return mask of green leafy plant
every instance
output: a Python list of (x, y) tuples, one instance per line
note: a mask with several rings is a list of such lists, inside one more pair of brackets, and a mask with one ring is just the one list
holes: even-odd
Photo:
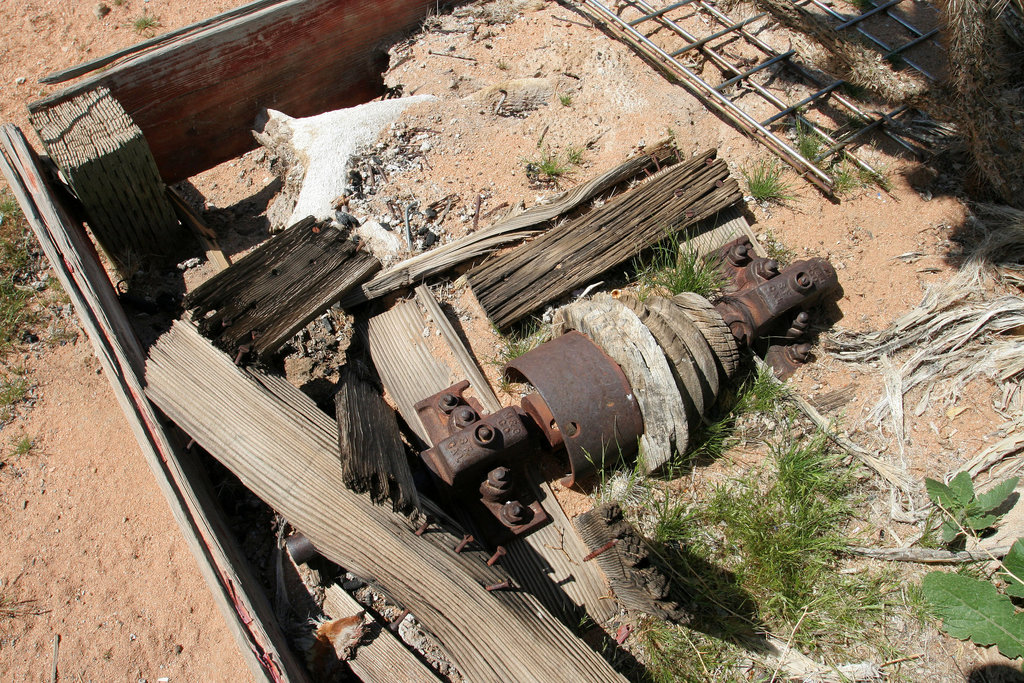
[(568, 107), (572, 105), (573, 99), (572, 95), (568, 93), (564, 93), (559, 95), (559, 100), (562, 106)]
[(792, 193), (792, 186), (782, 178), (784, 168), (778, 160), (771, 158), (758, 160), (749, 166), (740, 169), (748, 187), (748, 192), (755, 200), (780, 203), (794, 199)]
[[(1024, 613), (1017, 611), (1009, 596), (1000, 593), (992, 583), (978, 578), (948, 572), (936, 571), (925, 576), (922, 582), (922, 588), (936, 616), (942, 619), (942, 630), (951, 636), (960, 639), (969, 639), (981, 646), (996, 646), (1003, 655), (1010, 658), (1024, 657)], [(1014, 547), (1020, 547), (1020, 553), (1024, 556), (1024, 546), (1019, 539)], [(1015, 591), (1022, 587), (1019, 581), (1013, 584)]]
[(559, 178), (570, 173), (573, 166), (578, 166), (582, 161), (583, 149), (571, 146), (566, 149), (564, 158), (546, 147), (539, 157), (531, 159), (522, 159), (522, 163), (525, 165), (527, 178), (535, 182), (541, 182), (556, 183)]
[(24, 371), (16, 368), (10, 376), (0, 377), (0, 425), (12, 419), (14, 415), (14, 406), (21, 402), (27, 394), (30, 385), (28, 380), (23, 375)]
[(943, 541), (950, 544), (962, 541), (968, 533), (977, 536), (997, 522), (1000, 515), (995, 513), (1008, 499), (1017, 485), (1019, 479), (1015, 477), (1000, 483), (987, 492), (979, 496), (975, 492), (971, 476), (966, 472), (960, 472), (947, 484), (926, 477), (925, 484), (928, 495), (934, 504), (940, 508), (946, 517), (940, 528)]
[[(973, 576), (939, 571), (929, 573), (922, 581), (922, 590), (934, 616), (942, 620), (942, 630), (954, 638), (968, 639), (981, 646), (996, 646), (1002, 654), (1010, 658), (1024, 657), (1024, 614), (1015, 608), (1011, 598), (1024, 598), (1024, 540), (1018, 538), (999, 566), (998, 578), (1005, 583), (1005, 592), (1001, 593), (993, 583)], [(977, 494), (969, 474), (961, 471), (947, 485), (932, 479), (925, 479), (927, 494), (945, 517), (941, 527), (942, 538), (948, 544), (961, 543), (969, 535), (976, 536), (993, 526), (1001, 515), (998, 510), (1008, 501), (1019, 481), (1016, 477), (999, 483), (986, 493)]]

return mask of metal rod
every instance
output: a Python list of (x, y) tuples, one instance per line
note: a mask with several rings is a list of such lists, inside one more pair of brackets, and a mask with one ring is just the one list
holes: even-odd
[[(854, 26), (855, 30), (886, 52), (891, 52), (893, 48), (860, 26)], [(820, 0), (810, 0), (808, 1), (837, 20), (843, 21), (845, 17), (826, 5)], [(937, 79), (925, 69), (909, 59), (904, 57), (906, 64), (910, 66), (929, 79), (933, 81)]]
[(763, 121), (762, 125), (767, 126), (779, 119), (795, 112), (802, 107), (828, 94), (838, 87), (842, 85), (844, 81), (838, 80), (812, 94), (800, 101), (785, 108), (776, 114)]
[(612, 12), (597, 0), (583, 0), (587, 5), (619, 27), (635, 41), (675, 69), (695, 93), (705, 95), (704, 100), (713, 108), (746, 132), (756, 136), (767, 146), (799, 170), (826, 193), (832, 194), (832, 180), (824, 173), (738, 107), (689, 69), (670, 56), (666, 52)]
[(662, 15), (665, 13), (692, 3), (696, 0), (683, 0), (682, 2), (678, 2), (665, 7), (654, 12), (628, 22), (628, 26), (635, 26), (643, 22)]
[(889, 0), (889, 2), (875, 6), (871, 9), (835, 27), (833, 30), (840, 31), (864, 20), (880, 12), (884, 12), (893, 6), (898, 4), (904, 0)]
[(818, 162), (829, 157), (836, 152), (852, 143), (856, 139), (884, 123), (884, 119), (878, 118), (847, 136), (840, 138), (837, 142), (815, 156), (813, 161)]
[[(806, 101), (799, 105), (791, 107), (755, 81), (748, 79), (747, 84), (761, 96), (783, 112), (769, 120), (772, 121), (792, 113), (800, 122), (830, 145), (836, 143), (829, 133), (818, 126), (813, 122), (796, 112), (796, 107), (808, 103)], [(724, 71), (739, 74), (741, 70), (713, 49), (705, 45), (700, 48), (701, 52), (705, 55)], [(665, 17), (659, 17), (658, 21), (680, 36), (687, 40), (694, 41), (696, 37), (675, 22)], [(855, 162), (867, 172), (877, 175), (877, 173), (871, 166), (851, 155)], [(804, 157), (797, 150), (792, 150), (793, 154), (809, 166), (821, 172), (819, 168)], [(635, 6), (642, 8), (650, 7), (645, 0), (632, 0)], [(839, 81), (824, 89), (823, 94), (827, 94), (844, 82)], [(768, 124), (760, 123), (761, 127), (766, 129)], [(821, 95), (814, 94), (811, 99)], [(707, 4), (702, 1), (701, 5)], [(739, 31), (743, 29), (733, 29)]]
[[(862, 110), (853, 102), (838, 92), (832, 92), (832, 99), (850, 111), (866, 123), (869, 123), (877, 119)], [(739, 33), (753, 45), (769, 56), (776, 56), (780, 54), (774, 48), (744, 29), (739, 29)], [(785, 66), (818, 87), (823, 87), (823, 82), (808, 70), (792, 60), (786, 60)], [(883, 126), (882, 131), (885, 135), (915, 155), (919, 155), (919, 150), (906, 141)], [(701, 0), (700, 7), (708, 12), (723, 24), (731, 23), (731, 19), (715, 7)]]
[(737, 82), (774, 64), (789, 58), (795, 54), (795, 50), (791, 50), (773, 57), (738, 75), (727, 80), (715, 87), (716, 90), (720, 91)]
[(698, 48), (713, 40), (723, 36), (764, 17), (767, 16), (767, 13), (761, 13), (736, 23), (708, 36), (693, 42), (669, 54), (674, 57), (693, 49)]
[(912, 40), (901, 46), (896, 48), (886, 55), (885, 58), (888, 59), (901, 53), (927, 40), (940, 31), (936, 28)]

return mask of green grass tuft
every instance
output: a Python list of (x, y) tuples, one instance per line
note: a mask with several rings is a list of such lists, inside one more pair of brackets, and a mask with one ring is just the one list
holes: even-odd
[(496, 68), (503, 71), (508, 71), (512, 68), (508, 63), (503, 60), (499, 60), (496, 64)]
[(783, 165), (778, 160), (771, 158), (757, 161), (748, 166), (741, 169), (741, 173), (746, 181), (749, 193), (755, 200), (778, 203), (782, 203), (795, 199), (792, 193), (792, 186), (782, 178), (784, 170)]
[(559, 95), (559, 100), (562, 106), (569, 107), (572, 105), (573, 99), (572, 95), (568, 93), (564, 93)]
[(132, 23), (132, 27), (135, 32), (141, 35), (148, 34), (152, 34), (161, 24), (158, 18), (144, 13), (143, 15), (135, 19)]
[(684, 292), (693, 292), (709, 298), (724, 286), (724, 280), (716, 264), (703, 259), (691, 245), (687, 238), (680, 239), (679, 233), (672, 232), (659, 244), (652, 249), (648, 257), (635, 259), (633, 266), (637, 274), (636, 288), (641, 300), (652, 294), (663, 294), (674, 295)]
[(815, 159), (822, 151), (824, 147), (824, 140), (808, 126), (797, 120), (795, 129), (798, 151), (804, 158), (813, 163), (816, 163)]
[(21, 438), (14, 442), (11, 456), (18, 457), (28, 455), (33, 450), (35, 446), (34, 440), (27, 435), (23, 435)]

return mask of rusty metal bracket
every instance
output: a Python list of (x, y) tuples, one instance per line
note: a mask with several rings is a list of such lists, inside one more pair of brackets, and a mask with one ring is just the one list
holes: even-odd
[(469, 386), (469, 381), (463, 381), (416, 404), (415, 409), (434, 445), (421, 453), (421, 457), (453, 502), (465, 504), (491, 542), (499, 543), (505, 533), (525, 534), (545, 524), (549, 518), (532, 492), (522, 471), (526, 458), (535, 448), (522, 415), (515, 407), (508, 407), (484, 416), (480, 404), (463, 393)]
[(571, 331), (518, 357), (505, 366), (503, 372), (508, 379), (530, 382), (537, 391), (538, 396), (528, 395), (522, 402), (523, 409), (538, 425), (548, 445), (554, 447), (564, 443), (571, 471), (561, 482), (567, 486), (604, 466), (606, 461), (635, 455), (639, 438), (643, 431), (643, 421), (632, 389), (618, 365), (587, 337), (575, 331)]

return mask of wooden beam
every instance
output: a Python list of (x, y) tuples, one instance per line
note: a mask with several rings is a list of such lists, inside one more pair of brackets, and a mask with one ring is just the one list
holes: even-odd
[(106, 88), (100, 86), (63, 101), (59, 105), (32, 114), (31, 119), (49, 155), (59, 166), (84, 207), (93, 233), (103, 249), (125, 269), (142, 257), (172, 255), (179, 248), (184, 232), (168, 199), (153, 156), (140, 129)]
[(419, 499), (401, 436), (394, 409), (386, 404), (377, 385), (367, 381), (355, 367), (351, 359), (342, 369), (335, 400), (339, 446), (343, 478), (348, 488), (359, 493), (369, 493), (374, 502), (381, 504), (390, 501), (395, 512), (419, 508)]
[(186, 297), (186, 308), (191, 309), (203, 332), (232, 355), (245, 346), (265, 361), (299, 330), (379, 269), (381, 263), (371, 255), (358, 250), (347, 232), (332, 226), (329, 221), (318, 221), (309, 216), (267, 241), (225, 270), (206, 281)]
[(141, 379), (144, 354), (82, 224), (74, 219), (51, 187), (39, 160), (18, 128), (9, 124), (0, 128), (0, 167), (64, 289), (71, 300), (131, 428), (194, 558), (254, 677), (268, 681), (306, 681), (305, 668), (293, 656), (272, 609), (210, 492), (196, 483), (194, 460), (178, 448), (163, 426), (164, 421), (145, 396)]
[(406, 260), (380, 273), (343, 301), (342, 305), (346, 307), (378, 298), (400, 289), (421, 283), (430, 276), (444, 272), (459, 264), (484, 256), (501, 247), (542, 232), (548, 227), (548, 222), (575, 209), (587, 201), (650, 169), (655, 169), (669, 162), (676, 154), (675, 148), (666, 142), (654, 146), (649, 152), (635, 156), (582, 184), (575, 187), (548, 203), (534, 206), (524, 211), (501, 220), (485, 229), (452, 241)]
[(436, 0), (285, 0), (181, 35), (28, 106), (33, 113), (49, 109), (99, 86), (107, 87), (144, 132), (164, 181), (170, 184), (187, 178), (256, 147), (250, 131), (259, 110), (270, 107), (299, 118), (366, 102), (385, 92), (381, 75), (388, 65), (387, 48), (405, 33), (414, 29), (437, 5)]
[(213, 346), (189, 324), (178, 320), (150, 349), (146, 369), (147, 395), (202, 446), (235, 473), (247, 487), (302, 531), (325, 557), (381, 587), (415, 615), (437, 637), (461, 672), (471, 681), (592, 681), (623, 680), (602, 658), (543, 609), (533, 596), (521, 590), (487, 591), (485, 587), (508, 579), (503, 569), (485, 565), (486, 554), (472, 550), (452, 552), (460, 533), (434, 527), (416, 536), (417, 520), (403, 518), (344, 487), (335, 430), (324, 425), (324, 414), (296, 388), (276, 395)]
[(627, 193), (584, 215), (559, 226), (505, 254), (494, 254), (469, 272), (468, 278), (480, 303), (496, 326), (504, 328), (600, 276), (662, 240), (668, 231), (678, 231), (709, 217), (741, 199), (742, 195), (723, 160), (715, 160), (715, 151), (707, 151), (690, 160), (663, 170)]

